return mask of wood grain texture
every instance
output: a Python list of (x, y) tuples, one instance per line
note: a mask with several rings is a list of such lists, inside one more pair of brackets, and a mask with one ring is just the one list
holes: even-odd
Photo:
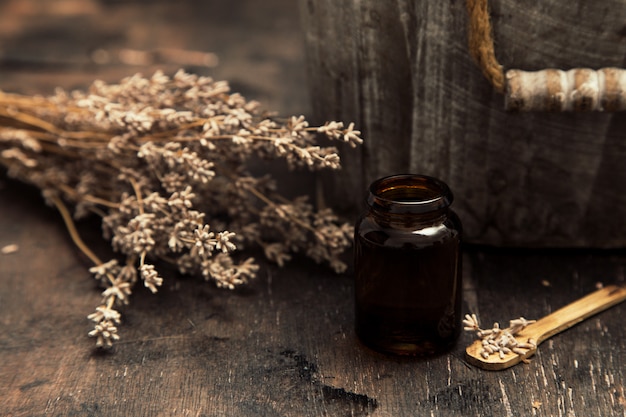
[[(15, 417), (48, 416), (305, 416), (369, 416), (379, 417), (428, 416), (621, 416), (626, 414), (626, 330), (623, 324), (624, 305), (617, 306), (545, 342), (531, 363), (498, 373), (487, 373), (466, 364), (463, 350), (472, 337), (465, 335), (451, 353), (427, 360), (389, 357), (369, 351), (357, 342), (353, 329), (352, 275), (337, 275), (300, 258), (283, 269), (264, 264), (258, 278), (248, 287), (232, 292), (217, 289), (198, 278), (167, 274), (162, 289), (155, 295), (138, 286), (123, 314), (119, 343), (108, 354), (94, 350), (94, 340), (86, 337), (92, 326), (86, 317), (100, 301), (100, 292), (87, 270), (90, 265), (72, 244), (57, 213), (45, 207), (37, 191), (11, 181), (0, 172), (0, 246), (19, 244), (19, 251), (0, 257), (0, 415)], [(86, 46), (149, 48), (157, 44), (218, 52), (221, 65), (209, 73), (284, 114), (307, 112), (303, 56), (294, 2), (285, 0), (206, 2), (81, 1), (19, 0), (0, 2), (0, 31), (5, 59), (22, 50), (25, 57), (50, 56), (49, 63), (1, 60), (0, 89), (31, 93), (52, 91), (53, 86), (82, 87), (96, 77), (112, 81), (140, 70), (150, 73), (154, 67), (100, 66), (56, 66), (54, 59), (70, 55), (82, 56)], [(467, 247), (464, 262), (464, 312), (475, 312), (484, 322), (520, 317), (539, 318), (595, 289), (596, 282), (625, 284), (626, 254), (622, 251), (521, 251)], [(98, 224), (80, 222), (80, 234), (103, 257), (109, 246), (100, 240)], [(67, 12), (70, 5), (86, 7), (78, 19)], [(298, 182), (297, 192), (305, 191), (307, 182)]]
[[(411, 416), (416, 415), (451, 416), (615, 416), (626, 414), (626, 368), (626, 330), (622, 322), (624, 305), (616, 306), (545, 342), (530, 362), (498, 373), (482, 371), (465, 363), (464, 348), (472, 339), (467, 333), (451, 353), (427, 360), (390, 357), (367, 350), (356, 339), (353, 329), (352, 276), (337, 276), (302, 259), (283, 269), (265, 264), (257, 281), (238, 291), (219, 290), (199, 279), (167, 274), (164, 286), (156, 296), (138, 287), (124, 313), (120, 331), (122, 338), (111, 352), (102, 353), (93, 349), (93, 340), (85, 336), (91, 327), (86, 316), (99, 301), (99, 290), (85, 269), (89, 266), (70, 242), (57, 215), (42, 205), (37, 193), (5, 180), (0, 191), (0, 246), (17, 242), (20, 251), (0, 257), (0, 333), (0, 393), (3, 416), (75, 415), (104, 416), (142, 415), (165, 416), (317, 416), (334, 415)], [(522, 315), (529, 318), (539, 318), (593, 290), (596, 282), (625, 284), (626, 257), (620, 252), (566, 252), (508, 251), (471, 248), (465, 252), (465, 312), (476, 312), (483, 321), (504, 321)], [(80, 230), (97, 250), (106, 250), (91, 223), (81, 223)]]
[[(503, 110), (503, 96), (496, 94), (469, 57), (466, 44), (467, 19), (464, 2), (399, 1), (382, 4), (376, 1), (342, 2), (301, 0), (301, 14), (305, 30), (313, 111), (320, 120), (331, 117), (354, 121), (364, 130), (366, 142), (360, 154), (345, 160), (346, 174), (339, 180), (326, 181), (331, 200), (350, 210), (359, 205), (367, 184), (379, 176), (409, 171), (437, 176), (449, 183), (457, 198), (456, 207), (464, 223), (467, 239), (473, 242), (517, 246), (581, 246), (618, 247), (626, 245), (625, 198), (626, 170), (621, 162), (626, 155), (626, 117), (622, 114), (511, 114)], [(599, 4), (582, 1), (531, 1), (490, 0), (498, 60), (508, 69), (539, 70), (544, 68), (603, 67), (624, 67), (626, 60), (626, 2), (611, 0)]]

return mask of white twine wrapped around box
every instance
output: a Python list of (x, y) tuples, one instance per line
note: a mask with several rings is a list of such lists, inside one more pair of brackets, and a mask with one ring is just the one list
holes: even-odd
[(565, 71), (554, 69), (547, 69), (531, 72), (514, 69), (506, 71), (505, 109), (511, 111), (604, 111), (613, 112), (626, 110), (626, 70), (618, 68), (606, 68), (595, 70), (584, 68), (578, 68)]

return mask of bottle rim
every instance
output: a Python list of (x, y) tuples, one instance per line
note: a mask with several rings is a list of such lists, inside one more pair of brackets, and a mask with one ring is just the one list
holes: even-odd
[[(367, 201), (368, 205), (375, 209), (391, 213), (412, 213), (416, 214), (432, 212), (446, 208), (452, 204), (453, 194), (446, 183), (434, 177), (417, 174), (398, 174), (381, 178), (373, 182), (370, 186)], [(399, 193), (406, 197), (401, 200), (392, 197)]]

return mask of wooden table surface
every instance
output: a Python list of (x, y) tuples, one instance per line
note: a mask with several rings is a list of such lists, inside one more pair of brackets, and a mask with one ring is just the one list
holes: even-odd
[[(353, 332), (352, 275), (337, 275), (302, 258), (282, 268), (264, 263), (257, 279), (248, 286), (234, 291), (220, 290), (199, 279), (170, 275), (157, 295), (138, 287), (122, 314), (121, 341), (110, 351), (98, 351), (87, 334), (92, 327), (86, 317), (100, 301), (100, 292), (87, 270), (90, 264), (73, 245), (58, 214), (44, 205), (37, 191), (0, 175), (0, 247), (17, 243), (19, 250), (0, 259), (0, 416), (536, 416), (626, 416), (626, 327), (622, 318), (626, 304), (616, 306), (543, 343), (532, 361), (501, 372), (482, 371), (465, 363), (463, 352), (472, 335), (463, 335), (457, 347), (447, 354), (426, 360), (390, 357), (373, 352), (359, 344)], [(193, 70), (231, 81), (233, 88), (286, 115), (308, 113), (306, 82), (296, 6), (287, 0), (212, 2), (146, 2), (14, 0), (0, 2), (0, 89), (34, 94), (51, 92), (54, 86), (83, 87), (96, 77), (114, 81), (138, 71), (150, 74), (157, 66), (173, 72), (175, 62), (148, 62), (137, 66), (122, 62), (94, 63), (93, 51), (148, 50), (160, 47), (216, 52), (219, 65)], [(538, 318), (594, 290), (599, 283), (625, 285), (626, 251), (498, 249), (467, 246), (464, 255), (464, 312), (475, 312), (485, 321), (505, 322), (516, 317)], [(78, 224), (85, 240), (99, 251), (107, 251), (95, 221)]]

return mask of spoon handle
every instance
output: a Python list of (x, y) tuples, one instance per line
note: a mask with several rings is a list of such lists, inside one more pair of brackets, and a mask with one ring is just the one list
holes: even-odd
[(530, 324), (515, 336), (518, 341), (525, 343), (531, 339), (535, 342), (525, 353), (521, 354), (511, 352), (503, 356), (497, 355), (482, 356), (482, 342), (478, 339), (466, 348), (466, 357), (469, 363), (487, 370), (500, 370), (508, 368), (533, 355), (541, 342), (558, 333), (569, 328), (582, 321), (621, 302), (626, 300), (626, 286), (609, 285), (590, 294)]
[(538, 344), (556, 334), (571, 327), (580, 322), (596, 314), (617, 304), (626, 299), (626, 287), (613, 285), (609, 285), (565, 306), (542, 318), (527, 327), (518, 334), (522, 337), (533, 338)]

